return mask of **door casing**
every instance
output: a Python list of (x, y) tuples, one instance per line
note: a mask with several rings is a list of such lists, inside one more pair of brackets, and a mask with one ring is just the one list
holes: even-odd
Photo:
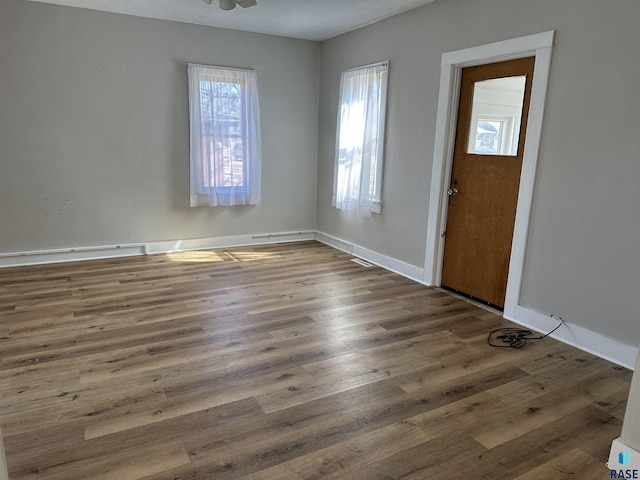
[(444, 230), (446, 226), (448, 197), (446, 192), (451, 178), (461, 72), (466, 67), (532, 56), (536, 57), (523, 159), (505, 301), (503, 317), (516, 321), (516, 312), (519, 302), (535, 181), (541, 138), (541, 134), (555, 31), (541, 33), (446, 53), (442, 57), (439, 98), (437, 115), (429, 207), (427, 225), (424, 283), (440, 287), (444, 249)]

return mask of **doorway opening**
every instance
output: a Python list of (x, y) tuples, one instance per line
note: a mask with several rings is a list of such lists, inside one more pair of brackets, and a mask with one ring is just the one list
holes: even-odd
[(504, 318), (515, 320), (518, 307), (524, 267), (524, 262), (540, 143), (544, 109), (555, 31), (550, 31), (518, 38), (443, 54), (442, 61), (438, 110), (436, 128), (429, 209), (425, 265), (425, 283), (434, 286), (442, 286), (444, 248), (448, 211), (449, 190), (452, 179), (453, 156), (455, 144), (457, 114), (463, 68), (528, 57), (535, 57), (535, 66), (532, 80), (530, 104), (524, 145), (510, 257), (508, 263), (508, 273), (504, 303)]

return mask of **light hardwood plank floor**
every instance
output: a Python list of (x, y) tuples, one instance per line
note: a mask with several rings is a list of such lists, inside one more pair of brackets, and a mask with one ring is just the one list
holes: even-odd
[(351, 256), (315, 242), (0, 269), (0, 419), (11, 480), (364, 479), (608, 479), (605, 463), (612, 440), (620, 434), (631, 372), (548, 338), (519, 349), (491, 349), (485, 340), (489, 330), (510, 324), (494, 313), (376, 267), (366, 268), (350, 261)]

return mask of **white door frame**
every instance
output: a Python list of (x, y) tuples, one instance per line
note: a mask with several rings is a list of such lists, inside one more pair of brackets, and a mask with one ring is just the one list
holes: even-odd
[(444, 250), (444, 231), (446, 227), (448, 200), (447, 191), (451, 178), (461, 74), (462, 68), (531, 56), (536, 57), (518, 198), (503, 317), (514, 320), (519, 302), (537, 166), (540, 146), (543, 118), (555, 31), (550, 31), (442, 54), (442, 62), (435, 139), (427, 228), (425, 264), (425, 284), (440, 287)]

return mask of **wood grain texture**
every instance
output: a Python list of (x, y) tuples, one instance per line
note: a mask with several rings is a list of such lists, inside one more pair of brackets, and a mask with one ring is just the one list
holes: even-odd
[(44, 480), (331, 479), (516, 479), (608, 478), (605, 463), (611, 441), (620, 433), (631, 372), (548, 338), (519, 350), (492, 349), (485, 343), (488, 330), (510, 324), (497, 315), (435, 289), (428, 288), (377, 267), (365, 268), (350, 261), (350, 256), (315, 242), (0, 269), (0, 419), (11, 480)]
[[(449, 197), (442, 276), (442, 285), (498, 307), (504, 306), (521, 171), (522, 166), (535, 59), (535, 57), (519, 59), (464, 68), (462, 72), (455, 144), (451, 177), (451, 188), (457, 190), (458, 194)], [(471, 125), (476, 82), (511, 76), (526, 76), (517, 154), (513, 156), (468, 153), (469, 135), (476, 135), (476, 125)]]

